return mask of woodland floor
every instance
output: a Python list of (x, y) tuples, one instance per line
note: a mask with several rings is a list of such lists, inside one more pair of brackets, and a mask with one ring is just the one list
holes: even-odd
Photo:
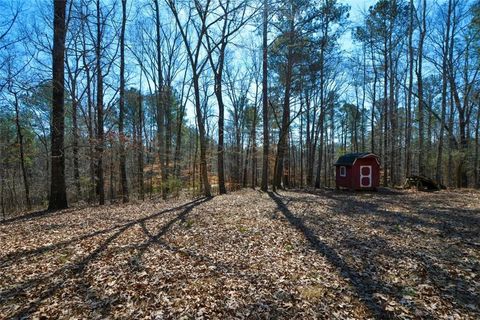
[(67, 210), (50, 214), (25, 216), (0, 223), (0, 318), (117, 318), (186, 319), (195, 318), (304, 319), (427, 318), (480, 319), (480, 193), (469, 190), (428, 193), (386, 190), (375, 193), (356, 193), (337, 191), (263, 193), (249, 189), (223, 196), (192, 200), (147, 201), (143, 203)]

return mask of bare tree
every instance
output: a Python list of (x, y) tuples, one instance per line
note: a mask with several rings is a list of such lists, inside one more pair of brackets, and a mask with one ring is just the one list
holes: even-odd
[[(225, 179), (224, 156), (224, 133), (225, 107), (223, 99), (223, 91), (222, 87), (224, 66), (226, 49), (231, 39), (248, 21), (253, 15), (246, 16), (247, 5), (247, 1), (242, 1), (238, 4), (229, 0), (226, 0), (225, 3), (219, 2), (221, 22), (220, 27), (220, 31), (217, 36), (212, 32), (206, 31), (207, 54), (209, 62), (214, 75), (214, 92), (216, 97), (219, 110), (218, 127), (218, 161), (219, 193), (226, 194)], [(214, 54), (217, 53), (217, 60), (214, 62)]]
[[(207, 146), (204, 116), (202, 109), (202, 104), (200, 96), (200, 76), (208, 60), (202, 59), (201, 54), (204, 38), (206, 35), (206, 31), (214, 22), (207, 23), (207, 17), (211, 11), (211, 0), (201, 3), (197, 0), (193, 1), (193, 8), (191, 5), (187, 7), (188, 12), (186, 25), (182, 23), (175, 1), (171, 0), (166, 0), (181, 33), (192, 73), (192, 79), (194, 91), (194, 100), (196, 115), (196, 120), (199, 132), (200, 144), (200, 173), (204, 195), (211, 196), (211, 188), (208, 177), (206, 153), (207, 153)], [(189, 35), (190, 28), (194, 28), (196, 35), (195, 42)], [(193, 10), (196, 10), (196, 15), (193, 15)]]

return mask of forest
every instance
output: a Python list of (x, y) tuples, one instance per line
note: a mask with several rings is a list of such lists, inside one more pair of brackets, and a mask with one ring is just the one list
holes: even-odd
[(480, 319), (480, 0), (81, 0), (0, 0), (0, 319)]
[(161, 1), (71, 0), (54, 9), (48, 0), (29, 3), (2, 0), (0, 28), (0, 122), (0, 201), (3, 215), (35, 208), (64, 208), (69, 203), (107, 203), (160, 195), (164, 198), (186, 191), (192, 194), (220, 194), (246, 187), (266, 189), (332, 187), (334, 183), (334, 163), (338, 156), (350, 152), (372, 152), (380, 157), (382, 186), (399, 187), (410, 175), (423, 175), (452, 188), (480, 187), (479, 96), (479, 1), (378, 1), (373, 3), (305, 0), (255, 2), (247, 0)]

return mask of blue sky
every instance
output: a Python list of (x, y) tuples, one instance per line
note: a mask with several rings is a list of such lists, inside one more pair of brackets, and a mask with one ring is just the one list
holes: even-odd
[[(375, 0), (340, 0), (341, 3), (347, 4), (351, 7), (350, 10), (350, 15), (349, 19), (352, 23), (352, 27), (361, 22), (364, 14), (368, 9), (371, 6), (377, 1)], [(347, 31), (343, 36), (341, 40), (341, 43), (344, 50), (349, 51), (353, 48), (353, 42), (351, 36), (351, 32)]]
[(373, 0), (340, 0), (341, 3), (344, 3), (350, 5), (351, 7), (350, 15), (352, 20), (355, 21), (361, 18), (361, 13), (366, 11), (372, 5), (377, 1)]

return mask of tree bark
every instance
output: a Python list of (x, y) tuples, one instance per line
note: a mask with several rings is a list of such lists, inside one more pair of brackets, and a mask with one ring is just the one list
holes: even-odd
[(475, 177), (475, 186), (476, 188), (480, 188), (480, 106), (477, 106), (477, 115), (475, 133), (475, 157), (474, 161)]
[(138, 95), (138, 107), (137, 140), (137, 167), (138, 165), (137, 171), (137, 175), (139, 190), (139, 199), (144, 200), (144, 157), (143, 134), (144, 123), (143, 118), (143, 98), (141, 88), (141, 83), (140, 88)]
[(166, 181), (167, 182), (165, 163), (165, 120), (164, 103), (165, 95), (164, 97), (161, 51), (161, 33), (160, 26), (161, 22), (160, 17), (160, 10), (158, 0), (154, 0), (155, 12), (156, 39), (157, 67), (157, 127), (158, 149), (159, 162), (161, 175), (161, 189), (162, 197), (165, 199), (167, 195)]
[(389, 39), (385, 38), (384, 43), (384, 90), (383, 113), (383, 122), (384, 126), (383, 139), (383, 149), (384, 167), (383, 182), (384, 186), (388, 186), (388, 172), (389, 174), (388, 166), (389, 162), (388, 151), (388, 137), (389, 133), (388, 126), (388, 111), (389, 107), (388, 94), (388, 75), (389, 69), (388, 50), (387, 43)]
[(281, 129), (277, 149), (277, 155), (275, 164), (274, 181), (273, 186), (274, 190), (282, 187), (282, 177), (284, 169), (284, 162), (287, 155), (288, 159), (288, 144), (290, 120), (290, 105), (291, 91), (293, 67), (293, 51), (292, 47), (294, 42), (295, 23), (292, 15), (289, 22), (289, 40), (287, 52), (287, 61), (285, 77), (285, 89), (283, 103), (283, 111)]
[[(320, 113), (317, 128), (320, 132), (320, 142), (318, 152), (318, 164), (316, 172), (315, 184), (315, 188), (320, 188), (321, 182), (321, 172), (323, 157), (322, 159), (323, 154), (324, 138), (324, 119), (326, 110), (325, 101), (325, 52), (325, 41), (322, 41), (320, 55)], [(329, 36), (328, 35), (328, 24), (326, 24), (323, 32), (325, 37)], [(315, 157), (314, 152), (316, 150), (312, 149), (312, 171), (313, 169), (313, 164)]]
[(412, 122), (412, 107), (413, 85), (414, 54), (413, 49), (413, 38), (414, 8), (413, 0), (410, 0), (409, 5), (409, 15), (408, 38), (408, 55), (409, 75), (408, 82), (407, 105), (406, 111), (405, 132), (405, 174), (407, 177), (411, 175), (411, 157), (412, 159), (411, 150)]
[(257, 131), (258, 113), (258, 77), (256, 76), (255, 96), (254, 107), (254, 111), (252, 127), (251, 135), (252, 137), (252, 149), (251, 176), (251, 188), (254, 189), (257, 185), (257, 135), (256, 129)]
[(68, 207), (67, 201), (65, 177), (64, 131), (65, 124), (64, 111), (64, 61), (65, 47), (66, 27), (65, 23), (66, 5), (66, 0), (58, 0), (54, 2), (54, 28), (53, 51), (52, 67), (53, 75), (52, 106), (51, 135), (51, 181), (49, 203), (48, 210), (59, 210)]
[(118, 123), (119, 131), (120, 163), (120, 179), (122, 194), (122, 202), (126, 204), (129, 200), (129, 196), (127, 176), (126, 167), (126, 156), (125, 145), (126, 141), (124, 133), (125, 104), (125, 39), (126, 17), (126, 0), (121, 0), (122, 8), (122, 20), (120, 38), (120, 77), (119, 100), (119, 125)]
[(80, 173), (79, 170), (79, 140), (78, 117), (78, 103), (76, 95), (76, 82), (75, 79), (72, 83), (72, 91), (71, 95), (72, 101), (72, 115), (73, 137), (72, 145), (73, 157), (73, 167), (74, 183), (77, 195), (77, 199), (81, 197)]
[(422, 9), (422, 17), (418, 47), (417, 68), (416, 77), (417, 75), (418, 102), (418, 134), (419, 154), (418, 158), (419, 166), (419, 174), (424, 176), (425, 172), (425, 168), (424, 157), (425, 152), (424, 147), (424, 117), (423, 86), (423, 77), (422, 73), (423, 65), (423, 51), (424, 41), (426, 33), (426, 0), (423, 0)]
[(19, 145), (20, 161), (25, 192), (25, 199), (28, 211), (32, 206), (30, 196), (30, 189), (25, 161), (24, 142), (24, 138), (21, 129), (19, 109), (19, 103), (17, 93), (14, 93), (15, 117), (15, 121), (17, 133), (17, 137)]
[(225, 120), (224, 112), (225, 108), (223, 99), (222, 80), (224, 61), (226, 43), (224, 41), (221, 45), (217, 66), (217, 68), (214, 68), (213, 60), (211, 60), (212, 67), (215, 71), (215, 78), (214, 91), (217, 101), (219, 110), (218, 127), (218, 145), (217, 149), (218, 153), (218, 158), (217, 165), (219, 184), (219, 194), (226, 194), (225, 179), (224, 150), (224, 118)]
[(96, 6), (97, 12), (97, 37), (95, 47), (97, 82), (97, 132), (96, 151), (97, 161), (95, 170), (96, 172), (96, 192), (100, 205), (105, 205), (104, 172), (103, 164), (104, 142), (104, 126), (103, 93), (103, 78), (101, 60), (102, 27), (101, 18), (100, 0), (97, 0)]
[(373, 43), (372, 45), (371, 52), (372, 58), (371, 56), (372, 62), (372, 68), (374, 73), (372, 99), (371, 121), (371, 153), (375, 153), (376, 149), (375, 148), (375, 106), (377, 102), (376, 99), (376, 94), (378, 77), (378, 73), (377, 68), (375, 62), (375, 57), (373, 47)]
[(206, 158), (207, 146), (206, 135), (203, 115), (201, 110), (200, 89), (198, 75), (194, 75), (193, 79), (194, 87), (195, 104), (197, 116), (196, 118), (199, 131), (200, 145), (200, 172), (203, 190), (205, 196), (210, 197), (211, 195), (211, 187), (208, 179), (207, 162)]
[(443, 152), (445, 120), (446, 116), (447, 98), (447, 77), (448, 57), (449, 49), (451, 12), (452, 4), (452, 0), (449, 0), (448, 4), (447, 19), (445, 27), (446, 32), (444, 36), (443, 42), (442, 55), (443, 53), (442, 62), (442, 81), (441, 114), (441, 122), (437, 155), (436, 168), (436, 179), (437, 183), (442, 183), (443, 172), (442, 168)]
[(263, 124), (263, 148), (262, 171), (261, 190), (265, 192), (268, 191), (268, 186), (269, 144), (269, 124), (268, 101), (268, 48), (267, 37), (268, 29), (267, 31), (268, 23), (268, 0), (264, 0), (263, 5), (263, 14), (262, 37), (262, 102)]

